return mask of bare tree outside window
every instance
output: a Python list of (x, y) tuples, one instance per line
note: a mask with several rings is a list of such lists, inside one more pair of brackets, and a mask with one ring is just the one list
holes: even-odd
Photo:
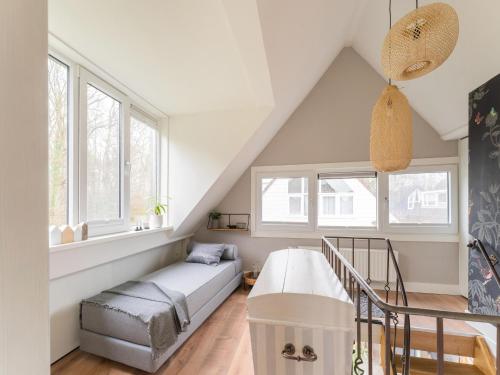
[(120, 102), (91, 85), (87, 84), (87, 220), (112, 220), (121, 218), (120, 205), (120, 137)]
[(48, 59), (48, 120), (49, 142), (49, 225), (60, 225), (68, 223), (68, 94), (69, 70), (68, 66), (50, 56)]
[(156, 163), (157, 147), (157, 131), (147, 124), (131, 116), (130, 133), (130, 159), (131, 163), (130, 182), (130, 207), (131, 223), (135, 224), (140, 218), (146, 214), (150, 204), (151, 199), (156, 198), (157, 192), (157, 175), (156, 171), (157, 167)]

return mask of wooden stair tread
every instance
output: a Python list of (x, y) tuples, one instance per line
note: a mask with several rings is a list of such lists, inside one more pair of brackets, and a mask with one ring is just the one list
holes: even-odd
[[(444, 353), (449, 354), (467, 357), (474, 357), (474, 353), (476, 340), (476, 336), (473, 335), (444, 332)], [(411, 331), (411, 340), (410, 345), (411, 349), (421, 350), (431, 352), (437, 352), (437, 340), (435, 331), (412, 328)], [(396, 338), (396, 347), (403, 347), (404, 331), (402, 328), (398, 328)], [(394, 331), (391, 329), (391, 336)]]
[[(420, 375), (437, 374), (437, 361), (432, 359), (425, 358), (411, 357), (410, 361), (411, 365), (410, 372), (411, 375)], [(463, 375), (483, 375), (485, 374), (476, 367), (475, 365), (468, 364), (444, 361), (444, 374)], [(396, 359), (396, 368), (399, 372), (402, 368), (401, 356), (397, 354)]]

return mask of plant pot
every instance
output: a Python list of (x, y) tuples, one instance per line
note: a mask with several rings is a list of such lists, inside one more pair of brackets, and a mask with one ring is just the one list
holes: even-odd
[(149, 225), (150, 229), (155, 229), (162, 228), (163, 226), (163, 215), (150, 215)]
[(219, 221), (219, 219), (212, 219), (211, 222), (211, 228), (214, 229), (218, 229), (220, 224)]

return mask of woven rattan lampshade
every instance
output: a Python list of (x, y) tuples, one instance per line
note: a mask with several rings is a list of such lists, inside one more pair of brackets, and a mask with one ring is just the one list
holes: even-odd
[(388, 172), (406, 169), (412, 159), (413, 149), (412, 114), (407, 98), (393, 85), (388, 85), (384, 90), (374, 106), (372, 113), (370, 144), (370, 159), (374, 168), (380, 172)]
[(410, 80), (429, 73), (441, 65), (451, 54), (458, 40), (459, 24), (457, 13), (450, 5), (442, 3), (434, 3), (426, 6), (420, 7), (409, 13), (392, 26), (385, 38), (382, 51), (382, 64), (385, 75), (395, 80)]

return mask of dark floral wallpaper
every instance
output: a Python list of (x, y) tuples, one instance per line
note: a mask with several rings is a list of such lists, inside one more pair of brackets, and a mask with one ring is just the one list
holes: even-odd
[[(500, 74), (469, 94), (469, 231), (472, 236), (482, 241), (488, 253), (493, 254), (500, 260), (500, 124), (498, 111), (500, 111)], [(469, 311), (476, 313), (494, 315), (500, 315), (500, 290), (486, 262), (480, 253), (475, 250), (471, 250), (469, 256), (469, 284), (468, 288), (469, 300)], [(496, 268), (499, 272), (500, 265)]]

